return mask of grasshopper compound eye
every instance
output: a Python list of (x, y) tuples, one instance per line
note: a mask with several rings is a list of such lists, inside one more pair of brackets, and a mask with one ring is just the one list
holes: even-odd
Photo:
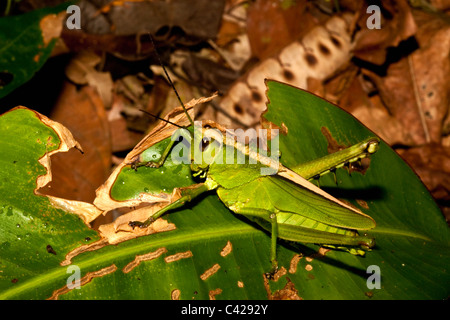
[(206, 138), (203, 138), (200, 144), (200, 151), (202, 151), (202, 152), (206, 150), (206, 148), (210, 145), (211, 141), (211, 140), (205, 137)]

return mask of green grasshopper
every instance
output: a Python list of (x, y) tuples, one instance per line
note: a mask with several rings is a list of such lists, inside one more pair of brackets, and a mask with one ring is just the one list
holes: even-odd
[[(342, 167), (358, 161), (369, 156), (378, 150), (380, 140), (375, 136), (350, 147), (290, 169), (280, 164), (278, 148), (270, 156), (254, 145), (248, 146), (228, 134), (227, 129), (211, 121), (194, 123), (180, 97), (163, 64), (160, 60), (162, 68), (179, 101), (190, 124), (188, 129), (166, 120), (158, 118), (180, 128), (173, 134), (169, 143), (158, 160), (131, 164), (134, 169), (140, 166), (157, 168), (162, 166), (170, 154), (178, 156), (182, 147), (185, 165), (189, 163), (194, 176), (200, 178), (201, 182), (190, 187), (181, 189), (181, 197), (162, 208), (145, 221), (132, 221), (128, 224), (133, 228), (137, 227), (145, 228), (166, 212), (180, 207), (207, 192), (215, 190), (221, 201), (234, 213), (243, 215), (271, 232), (271, 247), (270, 258), (272, 269), (269, 275), (273, 275), (278, 267), (276, 256), (277, 238), (302, 243), (315, 243), (332, 247), (339, 246), (359, 247), (368, 250), (376, 244), (373, 238), (359, 235), (357, 230), (369, 230), (375, 227), (375, 222), (371, 217), (333, 197), (309, 181)], [(188, 147), (184, 148), (180, 138), (188, 140)], [(358, 250), (347, 250), (352, 253), (362, 253)], [(278, 138), (274, 143), (278, 147)]]
[[(179, 99), (191, 126), (187, 128), (180, 128), (173, 134), (170, 142), (156, 161), (135, 163), (131, 167), (145, 166), (157, 168), (163, 165), (168, 156), (178, 155), (182, 146), (185, 163), (189, 163), (193, 173), (201, 182), (190, 187), (181, 189), (181, 195), (179, 199), (162, 208), (145, 221), (130, 221), (129, 226), (145, 228), (167, 211), (182, 207), (187, 203), (207, 192), (215, 190), (221, 201), (234, 213), (243, 215), (271, 232), (271, 246), (270, 259), (272, 266), (271, 275), (278, 269), (276, 254), (277, 238), (302, 243), (314, 243), (333, 247), (370, 249), (376, 244), (373, 238), (358, 234), (358, 230), (369, 230), (375, 227), (375, 222), (371, 217), (333, 197), (308, 180), (312, 180), (345, 165), (356, 162), (376, 152), (380, 141), (375, 136), (350, 147), (291, 169), (287, 168), (278, 162), (279, 154), (274, 152), (269, 156), (264, 154), (261, 149), (252, 148), (229, 136), (226, 129), (211, 121), (204, 123), (194, 122)], [(187, 139), (188, 147), (180, 141), (180, 138)], [(347, 250), (351, 252), (359, 252), (363, 250)]]

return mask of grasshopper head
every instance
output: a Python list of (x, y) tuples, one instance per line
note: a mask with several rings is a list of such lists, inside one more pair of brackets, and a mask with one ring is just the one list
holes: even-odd
[(195, 121), (194, 132), (193, 154), (192, 158), (191, 169), (196, 172), (204, 172), (208, 170), (209, 165), (223, 156), (223, 147), (224, 137), (222, 132), (213, 122), (209, 121), (205, 122), (201, 121)]

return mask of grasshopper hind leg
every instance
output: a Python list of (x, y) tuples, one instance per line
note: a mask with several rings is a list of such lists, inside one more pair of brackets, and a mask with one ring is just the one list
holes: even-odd
[(271, 226), (271, 248), (270, 259), (272, 266), (271, 271), (265, 274), (268, 279), (273, 279), (275, 274), (278, 270), (278, 264), (276, 251), (278, 234), (277, 212), (274, 212), (269, 215)]
[(279, 237), (278, 228), (277, 215), (279, 212), (278, 208), (272, 211), (267, 209), (255, 208), (245, 208), (244, 211), (246, 212), (235, 212), (241, 214), (245, 214), (247, 218), (251, 220), (260, 224), (261, 219), (265, 221), (270, 223), (271, 238), (270, 253), (271, 270), (265, 273), (266, 279), (273, 279), (275, 274), (278, 270), (277, 251), (277, 238)]

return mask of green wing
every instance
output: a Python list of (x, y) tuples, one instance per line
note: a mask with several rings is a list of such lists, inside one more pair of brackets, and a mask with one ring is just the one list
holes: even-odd
[(375, 227), (375, 221), (368, 216), (356, 213), (294, 183), (277, 176), (264, 176), (234, 188), (228, 189), (219, 186), (217, 191), (220, 198), (228, 207), (236, 213), (245, 215), (265, 228), (270, 229), (269, 215), (276, 212), (280, 238), (300, 242), (311, 243), (354, 245), (366, 244), (371, 247), (373, 240), (363, 237), (359, 237), (355, 230), (368, 230)]

